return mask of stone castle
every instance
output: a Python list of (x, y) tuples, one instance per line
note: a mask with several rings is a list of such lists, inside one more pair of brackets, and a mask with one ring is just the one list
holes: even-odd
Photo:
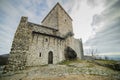
[(28, 66), (36, 66), (48, 64), (55, 64), (67, 59), (72, 59), (77, 58), (82, 59), (83, 57), (83, 53), (82, 40), (80, 39), (74, 39), (73, 35), (72, 20), (70, 16), (67, 13), (62, 7), (58, 2), (43, 20), (41, 23), (41, 25), (30, 22), (29, 22), (27, 17), (22, 17), (20, 21), (19, 25), (16, 31), (12, 45), (11, 51), (10, 52), (10, 56), (8, 60), (8, 64), (6, 68), (9, 71), (23, 70), (24, 69)]

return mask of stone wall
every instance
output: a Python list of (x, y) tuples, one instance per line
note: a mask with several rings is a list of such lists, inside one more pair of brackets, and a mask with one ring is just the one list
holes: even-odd
[(25, 17), (22, 17), (19, 25), (14, 36), (14, 40), (13, 41), (11, 50), (9, 59), (7, 60), (9, 60), (8, 65), (6, 68), (6, 70), (10, 71), (14, 71), (24, 69), (25, 67), (27, 56), (26, 56), (29, 50), (29, 46), (31, 38), (31, 29), (27, 27), (27, 21), (28, 23), (27, 19), (29, 18)]
[(78, 39), (74, 39), (74, 50), (76, 51), (77, 55), (77, 56), (79, 59), (83, 59), (83, 46), (81, 38), (80, 40)]
[(29, 21), (28, 26), (31, 27), (33, 32), (37, 32), (43, 34), (56, 36), (58, 35), (54, 33), (58, 30), (50, 28), (45, 26), (36, 24), (30, 22)]
[(30, 50), (28, 55), (27, 56), (27, 66), (32, 66), (41, 65), (48, 64), (48, 54), (51, 50), (53, 53), (53, 64), (55, 64), (65, 59), (64, 56), (64, 50), (65, 44), (64, 40), (62, 40), (58, 38), (53, 37), (44, 35), (43, 34), (33, 33), (32, 35), (32, 39), (33, 38), (31, 43), (30, 46)]
[(65, 36), (67, 33), (72, 32), (73, 34), (72, 24), (72, 20), (62, 7), (58, 4), (58, 5), (55, 6), (48, 14), (44, 19), (42, 22), (42, 25), (44, 25), (58, 30), (58, 32), (56, 32), (61, 34), (61, 36)]
[(61, 35), (65, 35), (69, 32), (72, 32), (73, 33), (72, 25), (72, 21), (66, 12), (60, 7), (58, 9), (58, 24), (59, 28), (58, 26), (59, 30), (59, 33), (60, 31)]

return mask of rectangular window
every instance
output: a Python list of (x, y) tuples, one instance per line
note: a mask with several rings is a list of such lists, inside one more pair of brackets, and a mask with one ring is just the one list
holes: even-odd
[(41, 53), (39, 53), (39, 57), (41, 57)]

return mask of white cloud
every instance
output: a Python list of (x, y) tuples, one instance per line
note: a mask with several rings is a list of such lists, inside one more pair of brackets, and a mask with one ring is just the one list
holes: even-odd
[(88, 0), (78, 0), (80, 1), (77, 0), (76, 1), (73, 7), (72, 6), (72, 10), (70, 14), (72, 16), (73, 20), (73, 28), (75, 33), (75, 37), (78, 38), (82, 37), (81, 38), (83, 39), (83, 43), (84, 42), (89, 39), (89, 37), (93, 35), (94, 34), (92, 28), (91, 24), (92, 22), (93, 15), (97, 13), (98, 14), (103, 10), (103, 6), (102, 2), (101, 5), (99, 5), (93, 8), (94, 7), (88, 6), (87, 1)]
[[(108, 53), (109, 52), (120, 52), (119, 48), (120, 44), (119, 38), (120, 36), (119, 32), (120, 30), (120, 10), (119, 12), (120, 6), (120, 0), (113, 0), (115, 1), (111, 0), (113, 1), (106, 0), (106, 4), (104, 6), (104, 10), (100, 13), (102, 14), (97, 14), (96, 19), (94, 17), (93, 21), (94, 25), (93, 25), (96, 29), (96, 35), (91, 39), (87, 41), (87, 45), (92, 46), (96, 46), (96, 49), (97, 47), (99, 51), (104, 53), (104, 52)], [(109, 5), (106, 5), (107, 4)]]
[[(41, 22), (37, 20), (40, 20), (38, 16), (38, 14), (36, 14), (37, 8), (41, 2), (43, 0), (39, 1), (41, 0), (33, 0), (35, 1), (31, 0), (19, 1), (13, 0), (15, 1), (5, 0), (1, 0), (0, 3), (0, 8), (1, 14), (0, 12), (0, 17), (4, 17), (0, 19), (0, 30), (1, 28), (0, 35), (0, 53), (2, 54), (9, 53), (11, 47), (12, 41), (12, 40), (14, 36), (15, 31), (19, 23), (20, 19), (21, 16), (25, 16), (29, 17), (29, 20), (35, 22)], [(31, 6), (32, 4), (32, 8)]]

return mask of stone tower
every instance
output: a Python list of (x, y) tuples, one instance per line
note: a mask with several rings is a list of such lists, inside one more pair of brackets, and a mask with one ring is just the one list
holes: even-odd
[(11, 71), (22, 70), (26, 68), (28, 66), (36, 66), (48, 64), (56, 64), (63, 60), (77, 58), (81, 59), (83, 58), (83, 54), (82, 41), (73, 37), (72, 20), (70, 16), (67, 13), (58, 2), (43, 20), (42, 23), (42, 25), (29, 22), (27, 17), (22, 17), (18, 27), (15, 34), (10, 53), (9, 62), (7, 67), (6, 68), (7, 71)]
[(72, 23), (72, 19), (71, 18), (67, 13), (58, 2), (53, 8), (44, 19), (43, 18), (42, 25), (43, 25), (53, 28), (57, 29), (57, 31), (58, 29), (61, 35), (65, 35), (69, 32), (72, 32), (73, 34)]

